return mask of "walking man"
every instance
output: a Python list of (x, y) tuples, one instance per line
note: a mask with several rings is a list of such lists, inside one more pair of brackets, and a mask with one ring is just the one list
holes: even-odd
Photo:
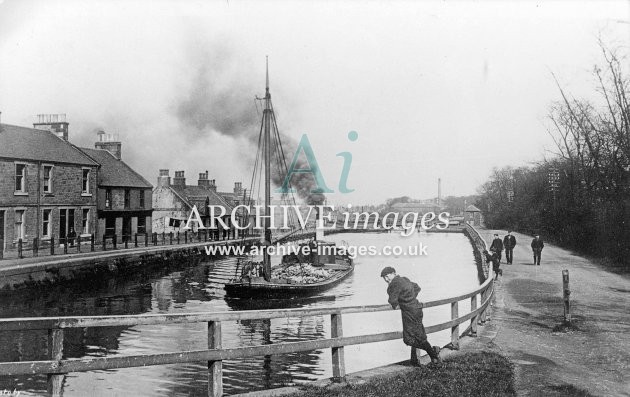
[(503, 249), (503, 243), (498, 234), (496, 233), (495, 232), (494, 237), (490, 247), (490, 251), (494, 252), (497, 254), (499, 263), (500, 263)]
[(511, 231), (508, 231), (508, 234), (504, 237), (503, 244), (504, 247), (506, 252), (506, 258), (507, 264), (511, 265), (513, 262), (513, 250), (516, 244), (516, 241), (515, 236), (513, 236)]
[(544, 244), (542, 238), (541, 240), (539, 235), (535, 235), (535, 238), (533, 239), (531, 243), (531, 247), (533, 251), (534, 263), (535, 267), (536, 265), (540, 266), (541, 256), (542, 249), (544, 248)]
[(419, 365), (416, 350), (419, 348), (425, 350), (431, 358), (432, 363), (436, 364), (441, 362), (439, 355), (440, 348), (437, 346), (431, 346), (427, 339), (427, 336), (423, 324), (423, 305), (416, 298), (421, 289), (416, 283), (412, 282), (407, 278), (398, 276), (395, 269), (391, 267), (386, 267), (381, 271), (381, 276), (388, 284), (387, 292), (389, 296), (388, 302), (395, 309), (400, 307), (403, 325), (403, 342), (412, 348), (411, 353), (411, 361), (412, 365)]

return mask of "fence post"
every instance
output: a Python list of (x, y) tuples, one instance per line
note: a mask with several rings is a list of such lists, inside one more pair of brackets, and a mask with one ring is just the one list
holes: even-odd
[(139, 234), (135, 233), (134, 238), (134, 245), (137, 249), (138, 245), (138, 235)]
[(103, 235), (102, 242), (102, 250), (105, 251), (106, 251), (106, 246), (107, 240), (105, 235)]
[(36, 257), (38, 256), (38, 248), (39, 250), (38, 243), (38, 239), (37, 237), (33, 239), (33, 256)]
[(128, 236), (123, 235), (124, 245), (124, 246), (126, 250), (128, 248), (128, 244), (129, 236), (127, 235)]
[(563, 285), (563, 289), (564, 311), (564, 319), (565, 323), (571, 323), (570, 302), (569, 276), (569, 271), (565, 269), (562, 271)]
[(23, 242), (21, 238), (19, 239), (18, 240), (18, 258), (21, 259), (23, 258)]
[(187, 230), (185, 230), (184, 235), (184, 243), (187, 244), (188, 242), (188, 235)]
[(157, 246), (158, 238), (157, 232), (154, 232), (152, 236), (153, 240), (153, 245), (156, 246)]
[(145, 242), (145, 247), (148, 247), (148, 233), (145, 232), (144, 236), (145, 240), (144, 238)]
[(173, 243), (173, 232), (170, 232), (169, 235), (169, 245), (172, 245)]
[(50, 244), (50, 255), (54, 255), (55, 242), (54, 235), (51, 234)]
[(4, 247), (4, 241), (1, 237), (0, 239), (0, 259), (3, 259)]
[[(452, 347), (455, 351), (459, 349), (459, 325), (456, 325), (451, 328), (451, 343)], [(456, 301), (451, 303), (451, 318), (452, 320), (456, 320), (459, 316), (458, 315), (458, 302)]]
[(165, 237), (165, 233), (163, 230), (162, 235), (162, 245), (165, 245), (165, 241), (166, 241)]
[[(471, 319), (471, 336), (475, 337), (477, 334), (478, 319), (478, 315), (474, 315)], [(477, 296), (475, 293), (475, 295), (471, 297), (471, 312), (473, 312), (478, 309), (477, 308)]]
[[(54, 361), (59, 361), (62, 359), (63, 351), (63, 345), (64, 333), (63, 329), (48, 329), (48, 350), (49, 358)], [(47, 377), (48, 379), (48, 393), (53, 396), (61, 396), (62, 394), (64, 375), (60, 374), (49, 373)]]
[[(222, 361), (208, 361), (208, 396), (219, 397), (223, 395), (222, 370)], [(221, 326), (221, 321), (208, 321), (208, 349), (221, 349), (222, 345)]]
[(180, 233), (178, 230), (177, 235), (177, 243), (179, 246), (180, 242)]
[[(345, 382), (345, 365), (344, 346), (332, 347), (332, 359), (333, 381), (337, 383)], [(343, 337), (342, 318), (340, 312), (335, 314), (331, 314), (331, 338), (339, 338)]]
[(90, 248), (91, 252), (94, 252), (95, 249), (94, 246), (95, 237), (94, 239), (94, 233), (92, 233), (90, 237)]
[(114, 250), (117, 249), (117, 236), (115, 233), (113, 236), (113, 241), (112, 239), (113, 244), (113, 248)]
[(80, 253), (81, 251), (81, 236), (79, 235), (76, 240), (77, 244), (77, 252)]

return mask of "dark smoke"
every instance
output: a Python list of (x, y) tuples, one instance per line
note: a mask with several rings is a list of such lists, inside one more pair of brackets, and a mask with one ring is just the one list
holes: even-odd
[[(176, 114), (180, 123), (189, 131), (193, 131), (197, 137), (215, 131), (223, 135), (238, 138), (244, 137), (253, 149), (250, 153), (256, 153), (262, 116), (262, 102), (259, 103), (257, 112), (254, 101), (255, 95), (264, 96), (264, 79), (257, 82), (255, 78), (264, 77), (264, 71), (243, 67), (254, 65), (250, 62), (244, 62), (242, 58), (222, 45), (204, 45), (194, 49), (191, 53), (190, 62), (193, 68), (189, 91), (184, 94), (176, 105)], [(294, 174), (291, 180), (291, 186), (297, 191), (297, 195), (311, 205), (321, 204), (324, 200), (324, 194), (310, 193), (316, 186), (314, 178), (309, 174)], [(280, 134), (288, 168), (297, 147), (297, 142), (286, 134)], [(286, 170), (280, 168), (272, 160), (272, 183), (277, 187), (281, 186), (286, 176)], [(298, 168), (308, 168), (308, 163), (302, 157), (298, 163)], [(262, 61), (259, 66), (264, 67)], [(212, 47), (212, 51), (206, 49)]]

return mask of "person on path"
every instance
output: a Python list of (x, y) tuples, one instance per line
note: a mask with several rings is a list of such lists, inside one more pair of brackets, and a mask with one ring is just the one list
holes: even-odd
[(540, 266), (541, 256), (542, 249), (544, 248), (544, 243), (542, 239), (541, 240), (539, 235), (535, 235), (535, 237), (532, 241), (531, 243), (531, 247), (533, 251), (534, 263), (535, 267), (536, 265)]
[(504, 237), (503, 241), (503, 245), (505, 249), (506, 258), (507, 264), (511, 265), (513, 262), (513, 250), (516, 244), (516, 241), (515, 236), (513, 236), (511, 231), (508, 231), (508, 234)]
[(498, 234), (494, 233), (494, 238), (492, 242), (490, 247), (490, 251), (494, 252), (497, 254), (499, 263), (500, 263), (503, 249), (504, 248), (502, 240), (500, 239)]
[(395, 269), (391, 267), (385, 267), (381, 272), (381, 276), (388, 284), (387, 292), (389, 296), (388, 301), (391, 306), (395, 309), (400, 307), (403, 325), (403, 342), (412, 348), (411, 353), (411, 361), (412, 365), (418, 365), (416, 349), (422, 349), (426, 351), (431, 358), (432, 363), (436, 364), (441, 362), (439, 355), (440, 349), (438, 346), (433, 346), (428, 342), (426, 333), (423, 324), (423, 305), (418, 301), (417, 296), (421, 289), (418, 284), (411, 281), (405, 277), (398, 276)]
[(486, 259), (486, 263), (488, 263), (492, 262), (492, 268), (495, 275), (495, 280), (497, 280), (499, 275), (502, 275), (502, 270), (500, 270), (500, 262), (499, 255), (494, 251), (489, 252), (484, 250), (484, 252)]

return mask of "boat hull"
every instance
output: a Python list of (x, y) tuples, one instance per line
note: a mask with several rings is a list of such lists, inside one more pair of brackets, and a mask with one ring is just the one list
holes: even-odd
[(326, 290), (340, 283), (353, 273), (354, 267), (352, 265), (346, 270), (342, 270), (338, 271), (328, 279), (318, 283), (306, 284), (299, 284), (279, 283), (260, 281), (249, 282), (243, 281), (229, 283), (225, 285), (226, 294), (230, 297), (244, 298), (248, 299), (250, 298), (289, 299), (295, 297), (302, 297), (312, 295)]

